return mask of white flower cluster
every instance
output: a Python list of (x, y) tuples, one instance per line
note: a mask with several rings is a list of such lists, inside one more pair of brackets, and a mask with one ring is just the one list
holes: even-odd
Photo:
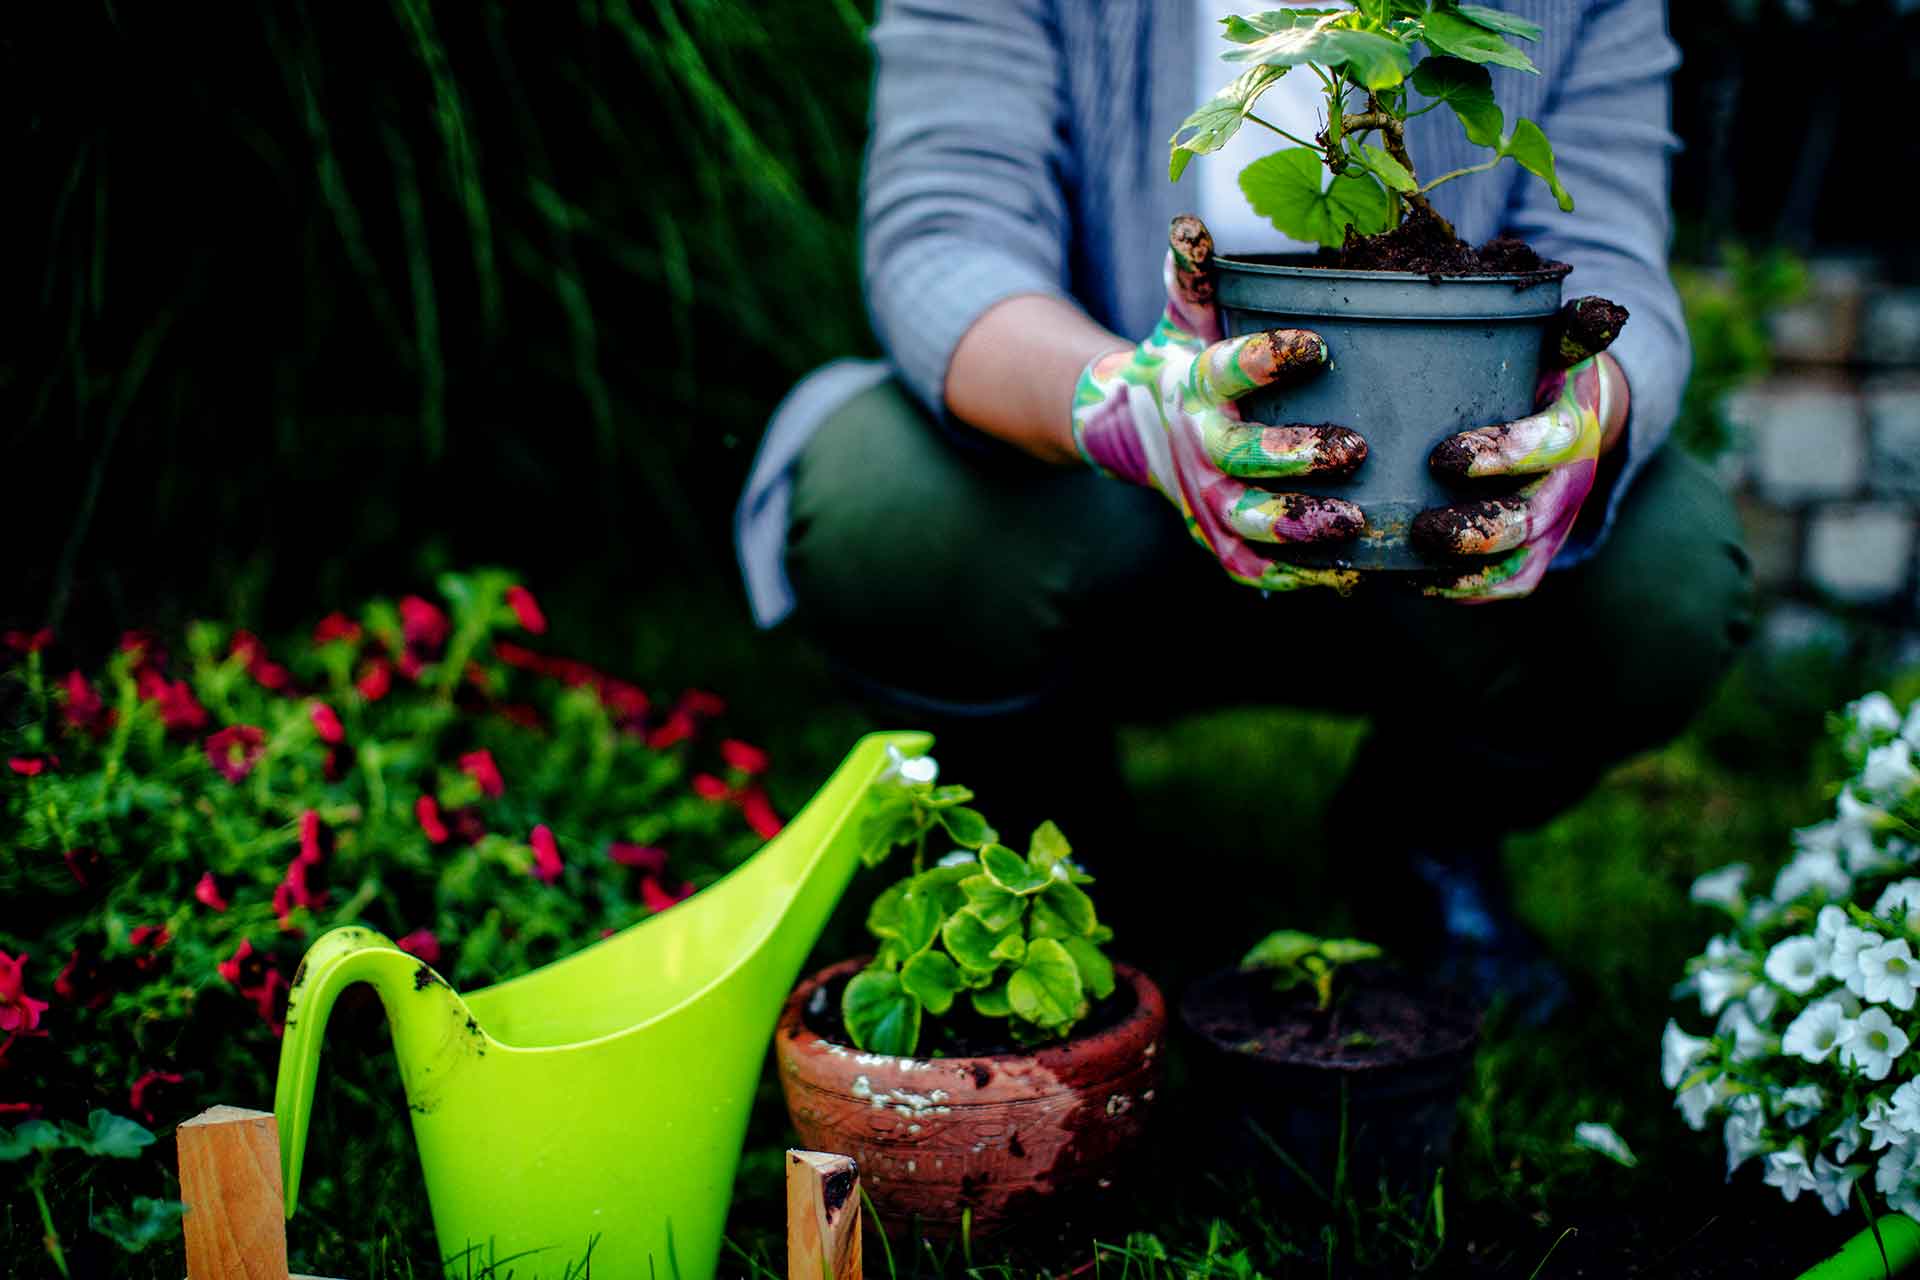
[(1795, 833), (1796, 852), (1766, 893), (1748, 892), (1751, 869), (1740, 863), (1701, 876), (1692, 886), (1692, 900), (1724, 910), (1732, 925), (1695, 958), (1676, 994), (1693, 995), (1715, 1028), (1710, 1036), (1692, 1036), (1671, 1020), (1662, 1041), (1662, 1074), (1686, 1123), (1698, 1130), (1718, 1122), (1726, 1144), (1728, 1176), (1752, 1158), (1764, 1161), (1764, 1179), (1790, 1201), (1809, 1190), (1836, 1214), (1868, 1185), (1893, 1209), (1920, 1217), (1920, 986), (1920, 770), (1920, 700), (1903, 713), (1885, 694), (1875, 693), (1847, 706), (1839, 731), (1854, 773), (1839, 790), (1834, 818)]

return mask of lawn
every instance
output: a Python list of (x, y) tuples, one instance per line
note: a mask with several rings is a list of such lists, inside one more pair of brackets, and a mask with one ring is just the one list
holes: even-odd
[[(1093, 1216), (1069, 1216), (1017, 1241), (870, 1250), (869, 1267), (890, 1274), (1288, 1275), (1450, 1273), (1520, 1276), (1678, 1274), (1751, 1238), (1768, 1258), (1784, 1238), (1811, 1250), (1848, 1232), (1804, 1200), (1790, 1209), (1749, 1170), (1724, 1190), (1716, 1142), (1681, 1125), (1658, 1078), (1660, 1029), (1675, 1006), (1668, 992), (1711, 926), (1684, 897), (1693, 875), (1736, 858), (1767, 868), (1785, 859), (1788, 831), (1822, 816), (1832, 762), (1822, 742), (1825, 711), (1857, 693), (1874, 673), (1828, 654), (1748, 659), (1682, 740), (1618, 769), (1583, 805), (1507, 851), (1520, 903), (1577, 982), (1576, 1007), (1539, 1031), (1492, 1021), (1463, 1104), (1453, 1158), (1437, 1192), (1392, 1203), (1358, 1192), (1344, 1205), (1263, 1193), (1168, 1136), (1151, 1174)], [(1119, 940), (1118, 949), (1169, 981), (1232, 960), (1239, 942), (1274, 924), (1338, 928), (1349, 914), (1334, 898), (1316, 818), (1362, 729), (1356, 722), (1245, 708), (1128, 730), (1125, 765), (1142, 813), (1138, 859), (1154, 874), (1195, 867), (1211, 882), (1260, 886), (1219, 896), (1205, 923), (1172, 918), (1152, 938)], [(805, 647), (788, 635), (757, 636), (714, 607), (680, 601), (602, 626), (594, 656), (627, 655), (632, 671), (726, 687), (740, 715), (781, 763), (772, 781), (776, 802), (790, 812), (866, 724), (838, 695)], [(421, 1186), (397, 1082), (384, 1065), (323, 1081), (302, 1216), (291, 1225), (297, 1266), (326, 1275), (380, 1277), (431, 1274)], [(770, 1074), (764, 1082), (729, 1229), (729, 1256), (743, 1273), (784, 1275), (780, 1152), (790, 1139)], [(1572, 1143), (1575, 1124), (1608, 1122), (1640, 1157), (1631, 1171)], [(861, 881), (817, 950), (827, 959), (856, 946)], [(1303, 741), (1325, 769), (1275, 768), (1269, 778), (1238, 766)], [(593, 597), (561, 594), (553, 610), (563, 630), (571, 606), (592, 617)], [(31, 1240), (15, 1213), (8, 1251)]]

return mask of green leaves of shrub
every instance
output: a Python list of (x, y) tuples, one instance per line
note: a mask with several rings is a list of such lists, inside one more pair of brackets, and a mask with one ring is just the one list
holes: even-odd
[(1350, 225), (1360, 235), (1376, 234), (1392, 226), (1391, 206), (1386, 190), (1372, 174), (1347, 173), (1335, 178), (1324, 190), (1322, 164), (1318, 153), (1306, 148), (1295, 148), (1266, 155), (1249, 164), (1240, 174), (1240, 185), (1254, 211), (1270, 220), (1277, 229), (1293, 239), (1330, 246), (1340, 246)]
[(1100, 948), (1110, 937), (1083, 885), (1091, 880), (1070, 861), (1071, 847), (1057, 827), (1047, 822), (1035, 831), (1025, 855), (991, 841), (971, 856), (952, 856), (935, 867), (907, 876), (880, 893), (868, 915), (868, 928), (882, 942), (873, 964), (850, 981), (842, 996), (842, 1020), (856, 1048), (905, 1057), (919, 1050), (925, 1019), (950, 1015), (963, 991), (975, 1015), (1010, 1019), (1009, 1034), (1021, 1043), (1065, 1038), (1090, 1009), (1091, 1001), (1113, 994), (1115, 968)]
[(1311, 63), (1329, 69), (1345, 69), (1353, 81), (1373, 91), (1400, 85), (1411, 68), (1408, 45), (1389, 35), (1349, 28), (1345, 11), (1309, 10), (1279, 10), (1246, 18), (1230, 17), (1225, 24), (1226, 38), (1244, 47), (1223, 54), (1224, 60), (1287, 68)]
[(1547, 183), (1561, 209), (1570, 213), (1574, 207), (1573, 197), (1558, 180), (1552, 146), (1535, 121), (1521, 118), (1510, 135), (1506, 133), (1504, 115), (1494, 101), (1491, 77), (1484, 67), (1455, 57), (1435, 56), (1423, 60), (1413, 73), (1412, 86), (1427, 98), (1444, 102), (1456, 113), (1470, 142), (1495, 149), (1496, 157), (1509, 157)]
[(1260, 96), (1286, 74), (1286, 68), (1261, 65), (1248, 69), (1186, 118), (1170, 139), (1170, 179), (1177, 182), (1194, 156), (1218, 151), (1236, 134)]

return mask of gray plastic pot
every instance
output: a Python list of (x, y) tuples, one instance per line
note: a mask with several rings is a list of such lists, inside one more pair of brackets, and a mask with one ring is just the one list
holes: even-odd
[(1356, 475), (1346, 480), (1284, 482), (1290, 491), (1337, 494), (1360, 505), (1368, 527), (1357, 540), (1321, 548), (1284, 548), (1276, 554), (1293, 563), (1401, 570), (1435, 567), (1407, 541), (1412, 519), (1423, 509), (1461, 500), (1465, 492), (1436, 480), (1427, 464), (1434, 445), (1458, 431), (1509, 421), (1532, 412), (1543, 339), (1561, 303), (1565, 266), (1526, 274), (1433, 277), (1403, 272), (1334, 270), (1315, 266), (1304, 255), (1241, 258), (1217, 257), (1217, 295), (1228, 336), (1275, 328), (1312, 328), (1329, 344), (1330, 368), (1295, 388), (1256, 392), (1240, 402), (1245, 418), (1274, 425), (1328, 423), (1350, 427), (1364, 435), (1370, 452)]

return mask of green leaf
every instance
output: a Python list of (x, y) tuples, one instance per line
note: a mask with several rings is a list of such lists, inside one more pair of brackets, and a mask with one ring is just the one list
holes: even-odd
[(1240, 185), (1255, 212), (1269, 219), (1278, 230), (1294, 239), (1336, 247), (1344, 241), (1346, 228), (1351, 225), (1359, 235), (1370, 235), (1387, 229), (1390, 224), (1390, 207), (1386, 189), (1371, 175), (1346, 174), (1336, 178), (1326, 190), (1321, 189), (1322, 171), (1318, 153), (1308, 148), (1295, 148), (1265, 155), (1249, 164), (1240, 174)]
[(1007, 990), (1008, 999), (1014, 1014), (1043, 1028), (1058, 1029), (1069, 1025), (1085, 1014), (1085, 996), (1079, 972), (1071, 956), (1060, 943), (1051, 939), (1038, 939), (1029, 945), (1026, 962), (1009, 976)]
[(1259, 97), (1286, 73), (1286, 68), (1263, 66), (1249, 68), (1188, 116), (1170, 139), (1170, 179), (1177, 182), (1194, 155), (1216, 152), (1236, 134)]
[(1407, 47), (1399, 41), (1384, 35), (1323, 24), (1327, 19), (1314, 19), (1283, 26), (1276, 24), (1272, 30), (1249, 42), (1240, 39), (1254, 23), (1241, 27), (1229, 26), (1228, 38), (1243, 46), (1223, 54), (1224, 59), (1286, 68), (1311, 63), (1329, 69), (1343, 68), (1353, 80), (1372, 91), (1400, 85), (1410, 70), (1411, 60)]
[(1243, 970), (1250, 970), (1291, 967), (1320, 948), (1321, 940), (1313, 935), (1293, 930), (1282, 930), (1271, 933), (1246, 953), (1238, 966)]
[(1358, 939), (1347, 938), (1343, 939), (1327, 939), (1320, 945), (1320, 953), (1328, 960), (1337, 965), (1345, 965), (1380, 958), (1383, 954), (1382, 948), (1375, 944)]
[(154, 1135), (144, 1127), (133, 1120), (102, 1109), (94, 1109), (89, 1113), (87, 1138), (78, 1145), (89, 1154), (117, 1158), (133, 1158), (155, 1141)]
[(1541, 25), (1508, 13), (1479, 4), (1462, 3), (1454, 6), (1454, 11), (1466, 20), (1487, 30), (1514, 36), (1530, 41), (1537, 41), (1542, 33)]
[(125, 1252), (138, 1253), (157, 1241), (177, 1239), (180, 1220), (186, 1209), (181, 1201), (135, 1196), (128, 1209), (123, 1210), (118, 1206), (109, 1206), (92, 1215), (90, 1225), (95, 1232), (109, 1239)]
[(1036, 870), (1029, 861), (1007, 847), (990, 843), (981, 850), (980, 863), (985, 875), (994, 883), (1007, 892), (1025, 897), (1038, 892), (1051, 883), (1051, 877), (1042, 871)]
[(963, 986), (960, 970), (947, 955), (937, 950), (926, 950), (912, 957), (901, 969), (900, 982), (903, 989), (919, 1001), (926, 1011), (936, 1016), (944, 1015)]
[(1049, 820), (1042, 823), (1034, 832), (1029, 845), (1029, 861), (1039, 870), (1052, 874), (1055, 867), (1064, 862), (1070, 857), (1072, 850), (1064, 835), (1055, 823)]
[(898, 939), (907, 954), (912, 955), (925, 950), (938, 934), (943, 916), (938, 903), (931, 894), (916, 892), (910, 887), (902, 899), (900, 925)]
[(1425, 59), (1413, 70), (1412, 83), (1417, 91), (1429, 99), (1446, 102), (1459, 119), (1469, 140), (1479, 146), (1498, 147), (1505, 132), (1504, 115), (1495, 101), (1490, 74), (1485, 67), (1455, 57), (1436, 55)]
[(983, 989), (971, 991), (968, 996), (975, 1011), (983, 1016), (993, 1018), (1006, 1018), (1011, 1012), (1007, 983), (1001, 982)]
[(1475, 63), (1490, 63), (1538, 74), (1538, 70), (1527, 55), (1497, 32), (1467, 20), (1457, 13), (1436, 8), (1426, 18), (1422, 27), (1422, 35), (1429, 47), (1440, 53), (1450, 54)]
[(1244, 44), (1252, 43), (1276, 32), (1298, 27), (1312, 27), (1320, 18), (1338, 15), (1343, 11), (1334, 9), (1288, 9), (1266, 11), (1248, 16), (1232, 15), (1221, 20), (1224, 37), (1232, 42)]
[(1090, 936), (1098, 925), (1095, 908), (1090, 896), (1075, 884), (1056, 880), (1049, 885), (1042, 895), (1043, 900), (1059, 917), (1069, 931), (1069, 936)]
[(921, 1016), (921, 1005), (903, 986), (899, 975), (869, 969), (857, 974), (848, 984), (842, 995), (842, 1018), (855, 1047), (871, 1052), (901, 1056), (909, 1056), (916, 1048)]
[(1013, 930), (1008, 929), (992, 930), (970, 909), (949, 916), (942, 927), (942, 940), (948, 953), (966, 970), (991, 972), (999, 965), (993, 951)]
[(964, 804), (975, 798), (975, 793), (969, 788), (958, 785), (943, 785), (932, 788), (922, 799), (923, 805), (930, 809), (942, 809)]
[(912, 807), (905, 795), (897, 791), (887, 791), (870, 803), (870, 807), (861, 819), (859, 829), (860, 854), (863, 864), (870, 867), (879, 865), (896, 845), (910, 838), (913, 833)]
[(34, 1152), (56, 1150), (74, 1144), (57, 1127), (44, 1120), (36, 1119), (23, 1122), (10, 1132), (0, 1128), (0, 1161), (18, 1160)]
[(965, 896), (959, 887), (961, 881), (981, 872), (977, 860), (962, 863), (932, 867), (911, 880), (908, 885), (913, 893), (929, 898), (938, 904), (943, 917), (961, 908), (966, 902)]
[(866, 928), (874, 936), (885, 939), (898, 937), (901, 929), (902, 906), (910, 881), (902, 880), (891, 884), (878, 895), (870, 907), (866, 921)]
[(978, 811), (960, 806), (937, 810), (936, 817), (957, 845), (969, 849), (976, 849), (997, 839), (997, 834)]
[(982, 873), (962, 880), (960, 886), (967, 898), (965, 912), (974, 915), (991, 931), (997, 934), (1019, 923), (1026, 905), (1022, 898), (1005, 890)]
[(1085, 938), (1070, 938), (1062, 941), (1061, 945), (1073, 960), (1086, 990), (1095, 999), (1103, 999), (1112, 994), (1116, 985), (1115, 973), (1111, 960), (1095, 945)]
[(991, 958), (998, 962), (1018, 965), (1024, 961), (1028, 944), (1016, 933), (1011, 932), (997, 942), (991, 953)]
[(1416, 184), (1411, 174), (1383, 148), (1371, 143), (1363, 143), (1357, 157), (1363, 165), (1391, 189), (1405, 193), (1415, 190)]
[(1523, 117), (1516, 124), (1512, 134), (1501, 146), (1502, 153), (1513, 157), (1521, 166), (1547, 183), (1563, 213), (1574, 210), (1574, 199), (1557, 178), (1553, 149), (1538, 124)]

